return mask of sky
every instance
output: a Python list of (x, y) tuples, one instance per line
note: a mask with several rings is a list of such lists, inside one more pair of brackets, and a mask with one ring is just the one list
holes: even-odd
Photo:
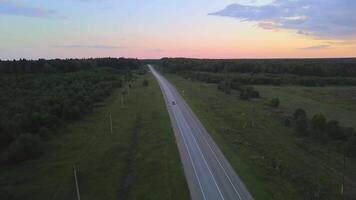
[(356, 57), (356, 0), (350, 0), (59, 0), (0, 0), (0, 59), (4, 60), (8, 59), (69, 58), (112, 57), (153, 58), (170, 57), (219, 58), (298, 58), (321, 57)]

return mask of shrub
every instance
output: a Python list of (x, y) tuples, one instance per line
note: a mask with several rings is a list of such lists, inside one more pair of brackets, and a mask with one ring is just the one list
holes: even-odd
[(143, 80), (143, 84), (142, 82), (143, 86), (147, 87), (149, 84), (148, 80), (144, 79), (146, 80)]
[(11, 142), (15, 140), (16, 136), (20, 131), (19, 128), (14, 121), (10, 120), (2, 120), (4, 121), (0, 121), (0, 145), (2, 146), (6, 146), (10, 144)]
[(247, 92), (243, 90), (240, 92), (240, 99), (245, 100), (249, 100), (250, 97), (249, 96)]
[(270, 104), (270, 106), (275, 108), (279, 107), (280, 103), (279, 99), (277, 98), (273, 98), (270, 102), (269, 106)]
[(342, 128), (340, 126), (338, 121), (334, 120), (331, 120), (326, 123), (326, 131), (331, 139), (335, 140), (339, 140), (344, 139), (344, 134)]
[(120, 80), (116, 80), (118, 81), (113, 81), (112, 84), (113, 87), (116, 88), (121, 88), (122, 86), (122, 81)]
[(233, 89), (239, 91), (241, 90), (241, 84), (238, 82), (232, 82), (231, 87)]
[(229, 81), (223, 80), (219, 82), (217, 87), (218, 89), (218, 90), (222, 91), (226, 94), (231, 94), (232, 85), (231, 81)]
[(292, 124), (291, 123), (290, 119), (286, 118), (288, 119), (285, 119), (283, 125), (284, 123), (284, 126), (288, 127)]
[(347, 153), (349, 157), (355, 157), (356, 153), (356, 132), (353, 130), (352, 134), (348, 137), (347, 146)]
[(50, 130), (48, 128), (43, 126), (43, 127), (40, 128), (38, 132), (38, 136), (43, 140), (45, 141), (49, 139), (51, 131), (50, 133)]
[(346, 127), (348, 128), (343, 128), (343, 134), (346, 140), (351, 141), (353, 141), (351, 140), (355, 138), (353, 138), (355, 134), (355, 129), (351, 127)]
[[(59, 119), (57, 116), (51, 114), (45, 113), (42, 116), (42, 120), (44, 125), (49, 128), (54, 129), (58, 128), (60, 124)], [(85, 106), (91, 105), (89, 103), (87, 104), (84, 103)]]
[(14, 141), (10, 144), (6, 152), (5, 153), (6, 161), (9, 163), (14, 163), (34, 158), (39, 155), (42, 151), (42, 146), (39, 137), (34, 135), (28, 134), (22, 134)]
[(259, 92), (253, 89), (251, 92), (251, 98), (259, 98), (260, 96)]
[(325, 119), (324, 115), (320, 114), (315, 114), (317, 115), (314, 115), (311, 121), (313, 130), (318, 130), (322, 131), (325, 130), (326, 124), (326, 117)]
[(307, 114), (306, 116), (306, 111), (303, 109), (299, 108), (297, 109), (296, 109), (293, 116), (294, 116), (294, 119), (299, 119), (297, 118), (302, 117), (306, 118)]
[(257, 91), (252, 87), (243, 87), (242, 89), (241, 87), (240, 98), (243, 100), (248, 100), (252, 98), (259, 98), (260, 96), (258, 91)]
[(298, 136), (307, 136), (308, 134), (308, 121), (306, 117), (307, 116), (302, 115), (297, 118), (295, 126), (295, 130)]
[(69, 121), (73, 121), (79, 119), (79, 118), (81, 114), (80, 110), (78, 106), (75, 106), (65, 105), (63, 109), (63, 114), (64, 120)]

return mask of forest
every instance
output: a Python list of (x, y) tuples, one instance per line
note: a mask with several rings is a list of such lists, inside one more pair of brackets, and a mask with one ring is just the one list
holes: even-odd
[(217, 83), (224, 79), (228, 78), (235, 82), (239, 82), (245, 84), (282, 85), (324, 86), (331, 85), (356, 85), (356, 59), (352, 58), (338, 59), (252, 59), (230, 60), (187, 59), (183, 58), (162, 58), (161, 65), (165, 66), (164, 69), (170, 72), (178, 73), (186, 78), (190, 78), (212, 83)]
[(3, 61), (0, 60), (0, 73), (21, 73), (25, 74), (34, 73), (42, 73), (65, 72), (72, 72), (80, 70), (85, 70), (100, 67), (109, 67), (114, 68), (118, 70), (135, 70), (139, 69), (141, 65), (140, 61), (136, 59), (114, 58), (93, 58), (89, 59), (62, 59), (44, 60), (46, 59), (33, 60), (19, 59), (21, 60)]
[(59, 129), (71, 122), (82, 118), (86, 113), (90, 113), (94, 105), (107, 97), (117, 88), (129, 85), (130, 81), (135, 78), (135, 74), (144, 72), (139, 61), (135, 59), (113, 58), (102, 58), (98, 59), (38, 60), (0, 61), (0, 155), (0, 163), (5, 164), (15, 163), (36, 157), (43, 152), (42, 143), (50, 139), (56, 135)]
[(234, 73), (259, 73), (282, 74), (289, 74), (305, 76), (309, 76), (332, 77), (336, 76), (347, 77), (356, 77), (356, 58), (314, 59), (241, 59), (229, 60), (199, 59), (177, 58), (162, 58), (161, 63), (172, 72), (189, 70), (194, 71), (199, 71), (219, 73), (227, 72)]

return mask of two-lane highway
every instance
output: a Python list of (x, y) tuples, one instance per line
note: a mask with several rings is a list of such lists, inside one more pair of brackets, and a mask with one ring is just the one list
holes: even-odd
[(197, 200), (203, 199), (204, 200), (251, 200), (253, 199), (249, 192), (215, 143), (197, 117), (192, 111), (178, 92), (167, 80), (154, 69), (152, 65), (148, 65), (151, 71), (157, 80), (161, 88), (165, 100), (172, 124), (185, 173), (192, 199)]

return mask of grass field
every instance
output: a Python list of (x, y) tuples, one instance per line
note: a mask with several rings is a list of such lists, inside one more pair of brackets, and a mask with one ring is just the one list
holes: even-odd
[[(0, 199), (31, 199), (42, 200), (76, 199), (72, 165), (76, 163), (79, 167), (79, 185), (82, 199), (103, 199), (107, 200), (114, 199), (189, 199), (189, 195), (168, 115), (159, 86), (151, 75), (147, 73), (144, 77), (140, 77), (131, 89), (125, 101), (124, 106), (121, 105), (121, 91), (117, 90), (114, 94), (81, 121), (70, 124), (45, 145), (45, 154), (37, 159), (10, 166), (0, 166)], [(113, 123), (113, 134), (110, 133), (109, 112), (111, 112)], [(149, 79), (149, 87), (142, 87), (143, 78)]]
[[(280, 199), (343, 199), (340, 195), (342, 160), (342, 156), (333, 150), (317, 144), (311, 140), (296, 138), (292, 128), (284, 126), (281, 121), (270, 112), (265, 100), (241, 101), (237, 92), (227, 95), (218, 91), (216, 84), (207, 84), (200, 82), (187, 80), (171, 74), (164, 75), (175, 85), (199, 117), (232, 165), (257, 200)], [(347, 172), (349, 180), (346, 191), (347, 199), (353, 199), (354, 191), (354, 170), (356, 166), (354, 161), (349, 161)], [(289, 105), (281, 98), (282, 103), (285, 107)], [(267, 91), (261, 93), (265, 95)]]
[(288, 111), (293, 112), (297, 108), (302, 108), (306, 110), (310, 116), (317, 114), (323, 114), (329, 119), (338, 120), (342, 125), (356, 128), (356, 87), (307, 87), (287, 86), (283, 87), (269, 86), (255, 86), (258, 91), (260, 91), (262, 97), (266, 98), (268, 100), (277, 97), (279, 98), (281, 103), (281, 107)]

